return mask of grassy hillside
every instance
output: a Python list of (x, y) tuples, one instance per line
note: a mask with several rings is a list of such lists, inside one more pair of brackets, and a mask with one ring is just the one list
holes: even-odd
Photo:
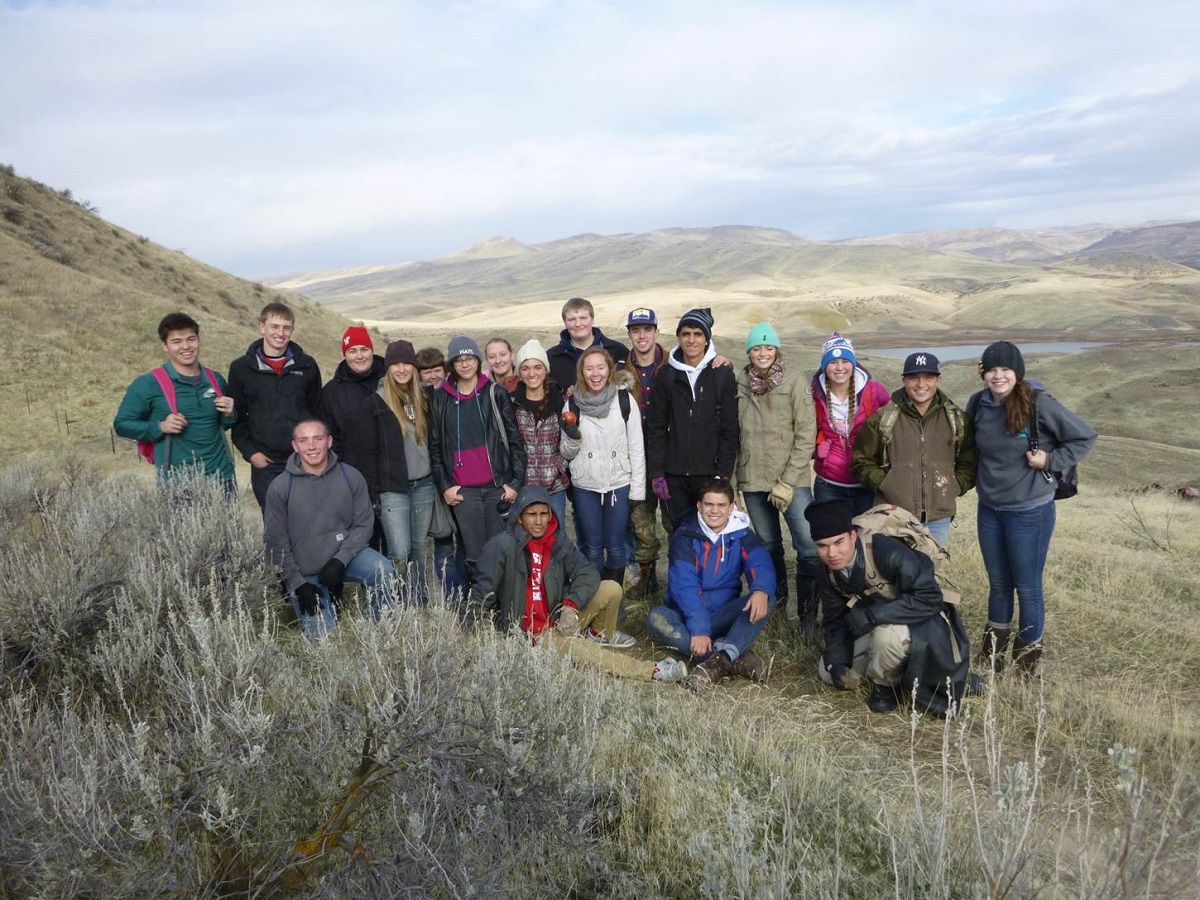
[(155, 330), (160, 317), (171, 310), (185, 310), (201, 324), (204, 362), (222, 371), (256, 336), (257, 313), (264, 304), (277, 299), (290, 303), (298, 314), (297, 341), (320, 361), (324, 372), (338, 357), (338, 342), (346, 322), (340, 315), (303, 299), (239, 279), (107, 222), (69, 194), (15, 175), (9, 167), (0, 167), (0, 359), (0, 400), (6, 413), (0, 427), (0, 461), (50, 445), (82, 443), (97, 452), (109, 449), (109, 425), (123, 391), (134, 376), (161, 362), (162, 352)]

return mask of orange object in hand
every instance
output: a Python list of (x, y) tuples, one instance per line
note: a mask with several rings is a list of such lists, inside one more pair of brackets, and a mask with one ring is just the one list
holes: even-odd
[(578, 420), (577, 414), (569, 410), (562, 412), (561, 418), (563, 425), (567, 427), (574, 426)]

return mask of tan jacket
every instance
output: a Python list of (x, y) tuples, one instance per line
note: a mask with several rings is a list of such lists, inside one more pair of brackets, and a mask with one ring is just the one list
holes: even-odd
[(744, 367), (737, 372), (738, 413), (741, 436), (736, 471), (738, 485), (742, 491), (768, 492), (779, 480), (798, 487), (811, 487), (811, 462), (816, 432), (815, 412), (805, 376), (785, 365), (783, 380), (779, 386), (761, 395), (751, 394), (749, 379)]

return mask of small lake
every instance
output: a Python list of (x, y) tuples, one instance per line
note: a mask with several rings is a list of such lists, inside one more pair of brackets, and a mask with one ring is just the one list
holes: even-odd
[[(913, 352), (926, 351), (935, 355), (942, 362), (979, 358), (988, 344), (965, 344), (967, 345), (928, 346), (901, 348), (864, 348), (861, 352), (866, 355), (878, 355), (887, 357), (904, 358)], [(1064, 353), (1071, 354), (1106, 345), (1111, 342), (1065, 342), (1023, 342), (1017, 345), (1024, 356), (1041, 353)]]

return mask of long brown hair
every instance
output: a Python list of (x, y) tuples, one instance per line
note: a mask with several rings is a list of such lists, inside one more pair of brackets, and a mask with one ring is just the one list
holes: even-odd
[(1031, 417), (1034, 413), (1034, 403), (1033, 392), (1028, 383), (1022, 378), (1018, 378), (1013, 389), (1005, 400), (1006, 414), (1006, 425), (1010, 434), (1017, 434), (1026, 428)]
[(383, 395), (386, 404), (398, 420), (402, 434), (407, 439), (409, 426), (414, 428), (417, 444), (426, 443), (428, 429), (427, 400), (426, 392), (420, 382), (418, 371), (414, 366), (412, 378), (406, 386), (399, 386), (391, 376), (391, 366), (384, 375)]

